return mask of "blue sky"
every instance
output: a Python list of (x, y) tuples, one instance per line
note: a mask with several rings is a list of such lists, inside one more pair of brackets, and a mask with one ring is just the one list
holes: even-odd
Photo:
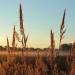
[[(74, 9), (75, 5), (75, 0), (21, 0), (22, 2), (23, 14), (24, 24), (26, 36), (28, 33), (29, 35), (28, 44), (27, 42), (28, 47), (33, 47), (37, 48), (35, 47), (43, 48), (48, 47), (50, 44), (50, 29), (52, 29), (55, 35), (56, 48), (57, 46), (58, 48), (59, 38), (59, 29), (61, 22), (63, 13), (65, 8), (66, 8), (66, 12), (65, 27), (67, 30), (65, 34), (65, 36), (62, 42), (63, 43), (69, 43), (74, 41), (75, 39), (75, 7)], [(14, 31), (12, 31), (14, 24), (16, 25), (16, 29), (19, 34), (19, 6), (20, 0), (0, 0), (0, 45), (6, 45), (6, 37), (8, 36), (10, 41), (10, 45), (11, 45), (12, 37), (12, 32)], [(18, 45), (20, 44), (18, 43), (17, 43)]]

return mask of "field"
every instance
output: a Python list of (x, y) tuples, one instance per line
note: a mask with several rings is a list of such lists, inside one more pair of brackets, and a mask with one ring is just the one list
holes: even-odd
[(10, 52), (6, 51), (1, 51), (0, 54), (0, 75), (61, 75), (61, 74), (63, 75), (63, 73), (67, 75), (69, 75), (70, 69), (70, 65), (71, 67), (69, 57), (67, 60), (66, 56), (57, 56), (51, 57), (50, 53), (48, 52), (50, 51), (42, 51), (36, 50), (38, 51), (8, 51)]

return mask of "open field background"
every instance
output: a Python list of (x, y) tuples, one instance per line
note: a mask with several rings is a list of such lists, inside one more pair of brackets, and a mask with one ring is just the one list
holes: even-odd
[[(64, 55), (58, 56), (55, 55), (57, 53), (53, 54), (56, 56), (54, 56), (53, 60), (50, 54), (50, 51), (48, 50), (42, 51), (36, 50), (38, 51), (1, 51), (0, 54), (0, 75), (53, 75), (54, 72), (55, 74), (55, 75), (59, 74), (60, 75), (61, 73), (61, 71), (65, 74), (69, 75), (70, 69), (70, 65), (71, 67), (69, 58), (66, 57), (68, 56), (62, 56)], [(56, 65), (53, 67), (52, 67), (52, 65)], [(53, 69), (51, 68), (55, 68)]]

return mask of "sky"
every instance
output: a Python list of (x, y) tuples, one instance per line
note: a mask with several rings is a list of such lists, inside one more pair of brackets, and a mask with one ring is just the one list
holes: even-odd
[[(75, 7), (74, 9), (75, 5), (75, 0), (7, 0), (0, 0), (0, 45), (1, 45), (5, 46), (6, 44), (6, 37), (8, 37), (9, 38), (10, 46), (12, 42), (12, 36), (14, 23), (16, 27), (16, 30), (19, 34), (20, 36), (19, 19), (19, 7), (20, 1), (21, 1), (22, 5), (23, 12), (23, 16), (25, 32), (26, 35), (30, 35), (29, 36), (27, 44), (28, 47), (41, 48), (45, 48), (49, 47), (50, 43), (50, 30), (52, 29), (54, 33), (55, 39), (55, 47), (58, 48), (59, 44), (59, 32), (62, 19), (63, 13), (64, 13), (64, 9), (66, 8), (66, 12), (65, 25), (66, 30), (67, 30), (64, 36), (64, 40), (63, 38), (62, 43), (73, 43), (75, 39)], [(21, 45), (17, 42), (16, 41), (17, 45), (19, 45), (19, 46)]]

